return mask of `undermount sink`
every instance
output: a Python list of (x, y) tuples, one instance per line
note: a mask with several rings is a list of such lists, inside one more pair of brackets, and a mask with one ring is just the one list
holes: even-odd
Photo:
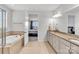
[(71, 42), (75, 44), (79, 45), (79, 40), (68, 40)]

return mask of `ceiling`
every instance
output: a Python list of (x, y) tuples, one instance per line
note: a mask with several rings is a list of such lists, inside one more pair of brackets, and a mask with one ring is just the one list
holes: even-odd
[(72, 13), (78, 13), (79, 11), (79, 6), (75, 8), (72, 10), (68, 12)]
[(59, 8), (59, 4), (6, 4), (7, 7), (13, 10), (21, 10), (34, 11), (50, 11), (55, 10), (58, 6)]
[[(63, 12), (62, 13), (66, 12), (70, 12), (75, 10), (78, 11), (79, 10), (78, 6), (79, 8), (79, 5), (77, 4), (5, 4), (5, 6), (6, 6), (12, 10), (16, 10), (25, 11), (34, 11), (32, 12), (36, 11), (34, 12), (38, 11), (36, 12), (41, 11), (46, 11), (47, 12), (48, 11), (52, 11), (54, 15), (57, 11)], [(54, 12), (55, 12), (55, 13), (54, 14)]]
[(64, 11), (63, 12), (77, 5), (75, 4), (61, 4), (56, 10), (60, 11)]

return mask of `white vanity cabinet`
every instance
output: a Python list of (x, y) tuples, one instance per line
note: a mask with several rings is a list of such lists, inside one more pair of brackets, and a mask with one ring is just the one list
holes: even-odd
[(69, 53), (70, 45), (70, 43), (65, 40), (61, 38), (56, 35), (52, 34), (49, 32), (48, 35), (48, 40), (51, 45), (55, 50), (57, 53), (62, 53), (60, 54)]
[[(60, 54), (79, 54), (79, 46), (71, 42), (67, 41), (68, 39), (66, 38), (66, 39), (56, 35), (56, 34), (50, 33), (50, 32), (48, 33), (48, 40), (51, 45), (53, 47), (57, 53), (60, 53)], [(67, 40), (66, 40), (67, 39)]]
[(69, 42), (62, 38), (49, 32), (48, 35), (48, 40), (51, 45), (55, 50), (57, 53), (64, 54), (69, 54), (70, 52), (70, 42)]
[(55, 35), (53, 35), (53, 47), (56, 51), (57, 53), (64, 54), (69, 54), (70, 52), (70, 42), (67, 41), (62, 38)]
[(48, 41), (51, 45), (56, 51), (58, 54), (59, 50), (59, 40), (57, 36), (52, 34), (52, 33), (49, 32), (48, 34), (49, 38), (48, 36)]

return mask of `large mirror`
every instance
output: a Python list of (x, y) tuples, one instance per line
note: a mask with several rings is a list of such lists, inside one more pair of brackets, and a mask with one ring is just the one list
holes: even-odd
[[(79, 5), (74, 4), (76, 5), (72, 4), (65, 4), (67, 5), (62, 5), (61, 4), (62, 8), (59, 7), (56, 11), (57, 13), (58, 11), (58, 14), (53, 16), (53, 24), (54, 22), (53, 27), (56, 29), (54, 30), (59, 30), (59, 31), (72, 34), (77, 35), (79, 35)], [(64, 6), (65, 7), (63, 7), (63, 6)], [(61, 13), (59, 13), (59, 12), (60, 12)], [(58, 18), (58, 16), (59, 16), (59, 17)], [(54, 12), (55, 12), (55, 11), (54, 11)]]

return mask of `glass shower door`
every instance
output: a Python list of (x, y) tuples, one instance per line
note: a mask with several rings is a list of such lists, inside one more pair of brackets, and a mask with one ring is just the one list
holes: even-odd
[(5, 54), (6, 52), (5, 48), (6, 46), (6, 11), (4, 10), (2, 10), (2, 21), (3, 19), (2, 24), (3, 22), (2, 26), (3, 24), (2, 29), (3, 27), (2, 31), (2, 35), (3, 39), (2, 40), (2, 53)]
[(6, 44), (6, 12), (2, 9), (0, 9), (0, 54), (3, 54), (4, 52), (4, 48)]
[(2, 54), (2, 10), (0, 8), (0, 54)]

